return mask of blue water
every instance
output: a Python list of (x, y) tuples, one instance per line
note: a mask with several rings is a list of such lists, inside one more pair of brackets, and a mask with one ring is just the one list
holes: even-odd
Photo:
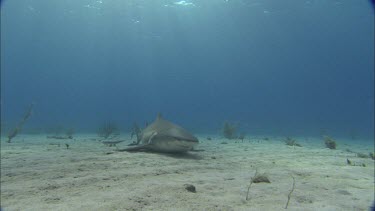
[(124, 132), (136, 121), (140, 123), (153, 120), (157, 112), (161, 112), (165, 118), (177, 123), (196, 133), (219, 133), (224, 121), (239, 122), (240, 130), (250, 134), (262, 134), (319, 136), (323, 131), (329, 135), (345, 137), (355, 136), (366, 139), (374, 139), (374, 11), (369, 1), (327, 0), (209, 0), (183, 1), (161, 0), (146, 1), (132, 0), (87, 0), (43, 1), (23, 0), (6, 0), (1, 2), (1, 121), (4, 128), (15, 126), (29, 105), (35, 103), (33, 115), (24, 126), (24, 131), (61, 125), (74, 128), (78, 131), (94, 131), (103, 121), (115, 121)]

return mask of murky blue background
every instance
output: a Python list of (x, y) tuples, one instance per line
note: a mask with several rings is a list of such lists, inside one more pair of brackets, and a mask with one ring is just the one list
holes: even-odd
[(121, 129), (128, 130), (133, 122), (153, 121), (158, 111), (162, 112), (164, 117), (197, 133), (218, 133), (225, 120), (240, 123), (241, 130), (250, 134), (301, 135), (319, 135), (324, 132), (335, 136), (373, 138), (374, 113), (374, 11), (369, 1), (283, 0), (199, 0), (194, 1), (142, 0), (6, 0), (1, 3), (1, 118), (4, 128), (16, 125), (31, 102), (35, 103), (34, 113), (23, 129), (45, 128), (61, 125), (83, 131), (95, 130), (103, 121), (116, 121)]

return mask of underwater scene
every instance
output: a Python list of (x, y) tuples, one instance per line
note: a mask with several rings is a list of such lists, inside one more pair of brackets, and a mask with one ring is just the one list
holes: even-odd
[(1, 0), (1, 211), (28, 210), (210, 210), (214, 211), (261, 210), (374, 210), (374, 1), (364, 0), (62, 0)]

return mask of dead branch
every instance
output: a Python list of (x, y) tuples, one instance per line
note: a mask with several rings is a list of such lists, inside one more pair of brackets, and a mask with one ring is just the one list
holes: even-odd
[(293, 181), (293, 185), (291, 190), (288, 195), (288, 199), (286, 204), (285, 209), (287, 209), (291, 196), (291, 195), (295, 188), (295, 179), (292, 175)]

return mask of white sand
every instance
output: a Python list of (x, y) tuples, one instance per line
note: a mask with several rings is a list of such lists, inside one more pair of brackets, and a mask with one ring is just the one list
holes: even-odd
[[(296, 187), (291, 196), (288, 210), (367, 210), (374, 200), (374, 160), (356, 157), (354, 153), (345, 152), (346, 148), (367, 153), (373, 151), (373, 146), (351, 146), (338, 143), (340, 149), (334, 150), (325, 149), (321, 140), (312, 140), (296, 139), (304, 146), (300, 148), (287, 146), (278, 138), (272, 138), (268, 141), (255, 138), (246, 139), (243, 143), (216, 138), (210, 141), (198, 136), (201, 141), (199, 148), (206, 151), (193, 152), (183, 156), (175, 156), (143, 152), (139, 153), (115, 152), (113, 147), (108, 147), (97, 141), (91, 140), (95, 135), (81, 135), (72, 140), (58, 140), (48, 139), (44, 136), (22, 135), (14, 139), (14, 143), (8, 144), (2, 137), (1, 150), (1, 206), (5, 211), (12, 210), (216, 210), (284, 210), (288, 195), (292, 186), (292, 175), (296, 181)], [(265, 172), (272, 183), (253, 183), (250, 189), (249, 200), (245, 200), (249, 182), (256, 169), (261, 173)], [(193, 184), (196, 188), (196, 193), (188, 192), (183, 184)], [(346, 165), (347, 158), (358, 164), (364, 163), (367, 167)], [(117, 146), (124, 148), (129, 141)], [(65, 143), (70, 144), (70, 149), (65, 149)], [(60, 147), (49, 143), (61, 143)], [(229, 144), (220, 144), (223, 140)]]

